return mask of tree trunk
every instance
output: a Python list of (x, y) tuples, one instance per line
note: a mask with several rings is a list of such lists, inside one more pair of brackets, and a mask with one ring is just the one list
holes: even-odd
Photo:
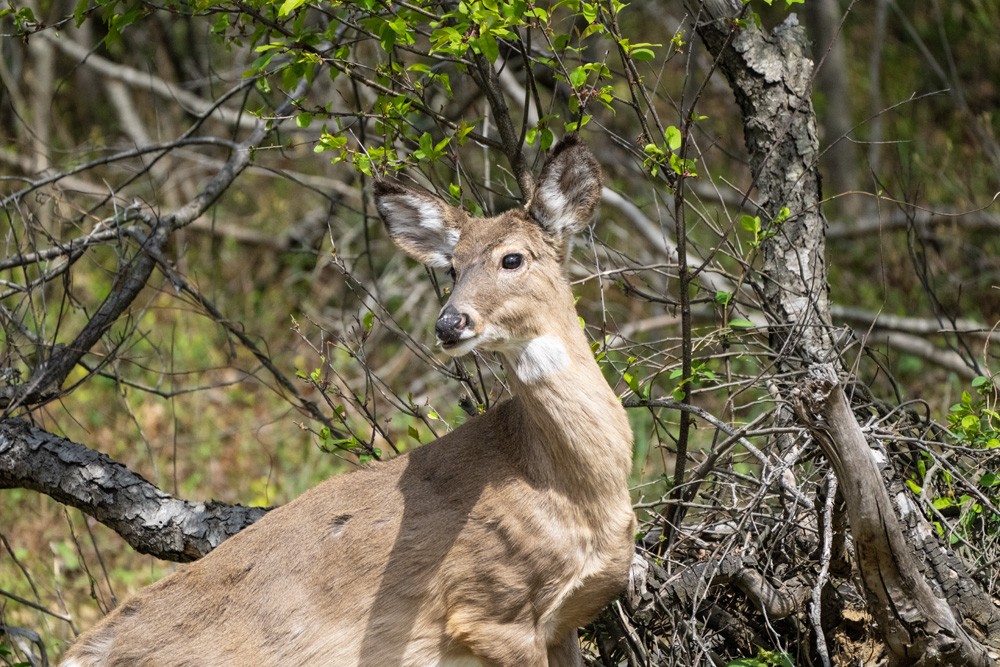
[(743, 10), (743, 4), (732, 0), (713, 0), (702, 5), (703, 11), (691, 10), (698, 16), (697, 31), (727, 78), (744, 118), (744, 134), (758, 203), (763, 210), (762, 225), (769, 237), (763, 240), (765, 281), (760, 287), (775, 350), (781, 351), (782, 363), (804, 368), (798, 361), (830, 361), (838, 351), (831, 335), (825, 254), (825, 222), (820, 206), (819, 149), (815, 116), (811, 100), (812, 67), (804, 33), (791, 18), (768, 34), (754, 27), (748, 19), (739, 28), (733, 21)]

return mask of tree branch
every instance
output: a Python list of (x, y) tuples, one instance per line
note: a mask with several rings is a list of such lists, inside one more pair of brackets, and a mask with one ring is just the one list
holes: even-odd
[(515, 129), (496, 69), (484, 55), (474, 54), (477, 71), (473, 77), (489, 103), (501, 138), (502, 147), (526, 202), (531, 198), (534, 188), (533, 177), (524, 160), (520, 135)]
[(827, 241), (851, 241), (885, 233), (906, 231), (912, 228), (921, 234), (931, 234), (939, 226), (943, 232), (959, 231), (959, 233), (976, 232), (1000, 232), (1000, 215), (994, 214), (983, 209), (961, 212), (915, 209), (911, 210), (895, 210), (887, 213), (883, 212), (874, 215), (831, 224), (827, 232)]
[[(2, 388), (0, 392), (0, 408), (8, 409), (14, 406), (47, 402), (57, 396), (59, 388), (69, 373), (110, 328), (126, 311), (146, 285), (156, 265), (154, 257), (159, 254), (171, 233), (190, 224), (207, 210), (230, 186), (251, 161), (254, 149), (258, 147), (273, 129), (271, 123), (259, 122), (246, 140), (235, 147), (227, 160), (199, 193), (186, 204), (163, 216), (156, 216), (155, 212), (126, 210), (126, 214), (137, 216), (145, 220), (151, 231), (144, 236), (137, 230), (131, 235), (139, 240), (139, 249), (130, 260), (119, 268), (115, 283), (106, 299), (69, 344), (53, 346), (49, 358), (38, 365), (31, 378), (25, 384)], [(303, 78), (298, 89), (288, 98), (293, 101), (303, 94), (307, 83)], [(286, 103), (275, 112), (279, 118), (290, 103)]]
[[(145, 90), (174, 103), (197, 117), (206, 117), (214, 113), (222, 121), (239, 128), (252, 129), (258, 125), (258, 119), (242, 110), (234, 110), (222, 106), (217, 102), (206, 100), (156, 76), (149, 72), (143, 72), (96, 55), (93, 51), (65, 36), (57, 36), (48, 31), (40, 31), (37, 36), (56, 46), (66, 54), (98, 73), (137, 89)], [(248, 85), (248, 81), (241, 81), (234, 90), (243, 90)], [(231, 96), (232, 91), (223, 97)]]
[(26, 488), (47, 494), (58, 502), (78, 508), (118, 533), (137, 551), (170, 561), (185, 562), (202, 557), (225, 540), (262, 517), (269, 508), (247, 507), (212, 501), (207, 503), (185, 501), (165, 493), (139, 475), (101, 453), (33, 426), (21, 419), (0, 420), (0, 488)]

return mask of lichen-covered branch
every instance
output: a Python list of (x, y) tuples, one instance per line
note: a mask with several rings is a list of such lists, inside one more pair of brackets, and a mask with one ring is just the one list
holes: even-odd
[(61, 503), (78, 508), (118, 533), (136, 550), (165, 560), (185, 562), (202, 557), (225, 540), (262, 517), (269, 509), (214, 502), (190, 502), (169, 495), (123, 465), (96, 451), (38, 428), (21, 419), (0, 420), (0, 488), (28, 488), (46, 494)]

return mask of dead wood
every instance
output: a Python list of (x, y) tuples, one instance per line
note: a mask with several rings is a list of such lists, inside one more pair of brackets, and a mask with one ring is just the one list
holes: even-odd
[(946, 601), (936, 595), (924, 577), (912, 546), (906, 542), (900, 522), (867, 442), (832, 366), (822, 364), (811, 367), (808, 378), (793, 391), (793, 402), (797, 415), (816, 439), (837, 475), (847, 507), (858, 565), (871, 611), (880, 628), (895, 665), (992, 665), (996, 656), (967, 633)]

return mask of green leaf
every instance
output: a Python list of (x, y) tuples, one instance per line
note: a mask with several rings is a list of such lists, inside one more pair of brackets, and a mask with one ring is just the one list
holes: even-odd
[[(86, 14), (90, 4), (90, 0), (79, 0), (76, 5), (74, 11), (74, 18), (76, 27), (79, 28), (86, 19), (87, 15)], [(224, 19), (225, 15), (223, 15)]]
[(729, 326), (734, 329), (751, 329), (756, 328), (757, 325), (753, 322), (747, 319), (743, 318), (737, 318), (729, 321)]
[(475, 128), (475, 124), (463, 119), (460, 122), (455, 134), (456, 141), (460, 144), (464, 141), (468, 134)]
[(629, 388), (637, 395), (641, 394), (640, 384), (638, 378), (631, 374), (626, 372), (622, 376), (626, 383)]
[(370, 331), (372, 329), (374, 318), (374, 311), (368, 311), (363, 318), (363, 327), (366, 332)]
[(727, 306), (730, 302), (733, 296), (731, 292), (723, 291), (720, 290), (716, 292), (714, 299), (716, 303), (723, 306)]
[(664, 135), (667, 144), (671, 151), (676, 151), (681, 148), (682, 140), (682, 136), (680, 130), (672, 125), (666, 128)]
[(299, 114), (296, 118), (296, 125), (300, 128), (308, 128), (311, 123), (313, 119), (313, 113), (304, 112)]
[(574, 88), (579, 88), (586, 82), (588, 74), (587, 70), (583, 66), (579, 66), (570, 72), (569, 79)]
[(547, 11), (539, 7), (535, 7), (525, 11), (524, 15), (526, 18), (530, 17), (539, 19), (543, 23), (547, 23), (549, 15)]
[(739, 221), (744, 230), (757, 234), (761, 231), (761, 224), (759, 216), (751, 216), (747, 214), (740, 214)]
[(499, 48), (497, 43), (492, 35), (486, 34), (479, 38), (472, 41), (473, 46), (477, 48), (481, 54), (491, 62), (495, 62), (499, 55)]
[(655, 54), (650, 48), (643, 48), (639, 47), (632, 50), (630, 54), (634, 60), (643, 61), (651, 60), (655, 58)]
[(984, 488), (992, 488), (1000, 485), (1000, 476), (992, 472), (987, 472), (980, 477), (979, 481), (979, 485)]
[(541, 134), (540, 149), (544, 151), (549, 149), (554, 142), (554, 135), (550, 128), (542, 128)]
[(382, 452), (380, 448), (373, 448), (374, 456), (370, 454), (366, 453), (359, 454), (358, 458), (360, 464), (364, 465), (371, 462), (375, 457), (381, 458)]
[(955, 505), (954, 500), (948, 497), (940, 497), (935, 499), (932, 503), (933, 507), (938, 510), (942, 510)]
[(914, 493), (919, 495), (922, 491), (922, 487), (912, 480), (907, 478), (906, 483), (907, 485)]
[(286, 16), (304, 4), (306, 0), (285, 0), (279, 9), (278, 13), (279, 17)]

